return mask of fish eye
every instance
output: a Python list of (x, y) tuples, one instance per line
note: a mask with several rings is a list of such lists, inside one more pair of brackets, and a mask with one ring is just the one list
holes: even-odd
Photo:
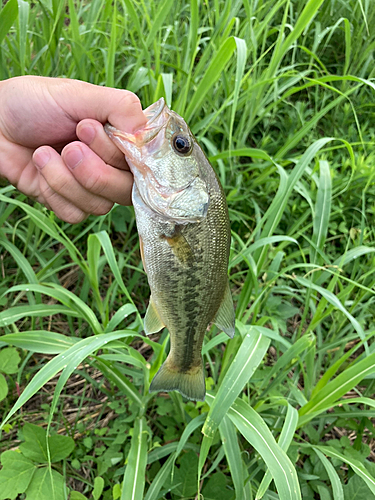
[(173, 147), (177, 153), (181, 154), (182, 155), (186, 155), (191, 152), (192, 146), (192, 145), (188, 137), (181, 135), (177, 135), (173, 137)]

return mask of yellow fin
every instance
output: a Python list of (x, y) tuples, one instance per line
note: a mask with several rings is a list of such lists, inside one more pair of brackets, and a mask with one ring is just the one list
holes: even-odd
[(205, 397), (205, 381), (203, 367), (203, 363), (199, 366), (184, 372), (175, 371), (170, 368), (169, 363), (169, 355), (167, 359), (163, 364), (153, 379), (148, 392), (167, 392), (175, 390), (181, 393), (185, 397), (191, 400), (198, 401), (204, 401)]
[(224, 296), (213, 322), (218, 328), (222, 330), (231, 338), (233, 338), (235, 331), (235, 314), (232, 297), (228, 280)]
[(190, 266), (195, 260), (194, 254), (192, 249), (185, 237), (181, 233), (177, 233), (172, 236), (164, 236), (170, 247), (175, 255), (183, 266)]
[(144, 320), (144, 330), (147, 335), (158, 332), (165, 326), (160, 317), (157, 311), (156, 307), (154, 303), (151, 295), (149, 303)]

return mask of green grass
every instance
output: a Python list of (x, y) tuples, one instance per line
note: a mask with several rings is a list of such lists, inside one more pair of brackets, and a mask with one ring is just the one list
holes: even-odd
[(375, 10), (370, 0), (265, 0), (196, 2), (94, 0), (90, 2), (43, 0), (37, 3), (9, 0), (0, 13), (0, 79), (25, 74), (75, 78), (136, 91), (145, 107), (163, 96), (186, 120), (211, 159), (227, 194), (232, 230), (230, 281), (236, 307), (237, 333), (231, 341), (213, 327), (206, 337), (204, 348), (208, 393), (205, 403), (185, 402), (179, 394), (150, 395), (147, 388), (170, 348), (167, 333), (143, 338), (141, 321), (150, 294), (141, 264), (133, 209), (117, 206), (105, 217), (94, 217), (71, 227), (9, 186), (0, 188), (0, 238), (2, 279), (0, 285), (0, 392), (3, 415), (1, 450), (0, 499), (14, 498), (40, 500), (199, 498), (212, 499), (346, 499), (375, 497), (374, 435), (375, 319), (375, 164), (374, 91)]

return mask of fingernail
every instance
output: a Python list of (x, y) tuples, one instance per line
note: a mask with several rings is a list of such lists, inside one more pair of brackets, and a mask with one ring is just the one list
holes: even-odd
[(38, 169), (42, 169), (47, 164), (50, 159), (50, 153), (48, 149), (44, 148), (40, 148), (35, 152), (33, 156), (33, 160), (35, 164)]
[(93, 127), (87, 126), (85, 127), (83, 127), (79, 132), (79, 136), (80, 140), (88, 145), (94, 140), (96, 133), (95, 129)]
[(83, 159), (83, 155), (81, 150), (79, 147), (75, 147), (68, 150), (64, 155), (64, 160), (67, 165), (70, 169), (73, 169), (77, 167), (82, 160)]

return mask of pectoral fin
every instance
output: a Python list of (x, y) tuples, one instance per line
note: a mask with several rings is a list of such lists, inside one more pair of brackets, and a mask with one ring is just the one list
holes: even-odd
[(235, 314), (232, 297), (228, 281), (224, 296), (220, 306), (213, 321), (213, 322), (218, 328), (222, 330), (231, 338), (233, 338), (235, 331)]
[(158, 332), (165, 326), (160, 317), (158, 313), (155, 305), (151, 295), (149, 304), (144, 319), (144, 330), (147, 335)]
[(139, 236), (140, 252), (143, 265), (145, 272), (147, 273), (145, 262), (144, 256), (144, 252), (143, 241), (140, 235)]
[(192, 265), (195, 260), (194, 254), (192, 249), (185, 237), (185, 236), (180, 233), (177, 233), (172, 236), (163, 236), (168, 243), (174, 254), (183, 266), (188, 267)]

